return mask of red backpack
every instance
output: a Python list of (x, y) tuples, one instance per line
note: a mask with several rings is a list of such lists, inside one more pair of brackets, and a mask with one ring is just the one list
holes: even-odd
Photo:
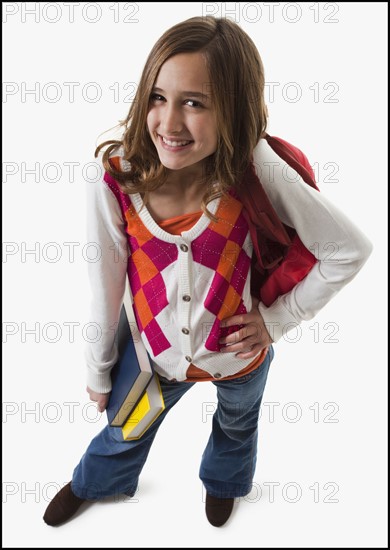
[[(237, 191), (240, 200), (244, 206), (244, 215), (249, 225), (254, 251), (252, 262), (251, 293), (256, 296), (268, 307), (281, 295), (288, 292), (307, 275), (317, 261), (315, 257), (303, 244), (295, 230), (283, 224), (278, 217), (267, 196), (255, 171), (255, 166), (251, 164), (244, 175), (241, 185)], [(298, 173), (307, 184), (318, 190), (315, 180), (314, 173), (306, 156), (297, 148), (283, 139), (270, 136), (266, 133), (265, 138), (273, 151)]]

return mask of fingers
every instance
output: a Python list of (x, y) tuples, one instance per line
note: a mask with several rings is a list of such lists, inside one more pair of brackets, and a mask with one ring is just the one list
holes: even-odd
[[(223, 353), (248, 353), (252, 354), (253, 350), (256, 349), (258, 350), (253, 354), (255, 355), (259, 351), (268, 345), (268, 341), (257, 341), (259, 340), (254, 341), (249, 339), (245, 339), (237, 343), (221, 347), (220, 352)], [(251, 355), (248, 355), (249, 358)]]
[(248, 349), (254, 345), (261, 344), (266, 345), (266, 335), (257, 324), (251, 324), (253, 325), (248, 325), (241, 329), (227, 336), (220, 338), (218, 343), (224, 346), (219, 349), (222, 351), (242, 351), (242, 349)]
[(254, 323), (252, 323), (247, 325), (235, 332), (234, 332), (227, 336), (220, 338), (219, 341), (220, 344), (231, 344), (236, 343), (243, 340), (243, 339), (248, 338), (255, 336), (252, 343), (259, 339), (256, 337), (259, 333), (259, 327)]
[(109, 397), (108, 395), (103, 395), (105, 396), (100, 396), (98, 400), (97, 401), (98, 410), (102, 413), (106, 408), (108, 403)]
[[(242, 328), (235, 332), (227, 336), (220, 338), (218, 342), (221, 345), (227, 345), (230, 351), (234, 351), (238, 348), (234, 348), (233, 346), (239, 343), (245, 342), (248, 348), (248, 345), (261, 344), (265, 345), (268, 341), (268, 333), (264, 330), (256, 323), (251, 323)], [(221, 348), (221, 352), (224, 348)]]
[(98, 411), (102, 413), (106, 408), (106, 403), (99, 403), (98, 401)]
[(247, 359), (256, 356), (261, 350), (269, 345), (269, 336), (266, 330), (262, 330), (257, 324), (252, 323), (252, 324), (246, 326), (238, 331), (220, 339), (219, 342), (220, 346), (220, 352), (225, 353), (236, 353), (236, 356), (240, 358)]
[(265, 348), (268, 346), (263, 346), (259, 344), (254, 346), (253, 346), (251, 350), (246, 352), (237, 353), (236, 356), (239, 358), (244, 359), (248, 359), (254, 357), (259, 353)]
[(109, 393), (105, 394), (100, 394), (96, 392), (95, 392), (88, 387), (87, 386), (87, 391), (89, 395), (91, 401), (92, 401), (97, 403), (97, 407), (99, 412), (103, 412), (106, 409), (109, 398)]
[(256, 297), (252, 297), (252, 308), (250, 312), (243, 314), (231, 316), (226, 318), (221, 321), (220, 326), (222, 328), (226, 327), (230, 327), (234, 325), (245, 325), (250, 323), (254, 321), (259, 314), (258, 307), (259, 301)]
[(108, 399), (101, 399), (97, 400), (92, 400), (98, 403), (97, 404), (98, 411), (102, 413), (106, 409), (108, 401)]

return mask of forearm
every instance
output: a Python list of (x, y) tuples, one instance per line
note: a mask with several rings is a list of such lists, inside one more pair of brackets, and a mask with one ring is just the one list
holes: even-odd
[(255, 155), (255, 166), (262, 183), (278, 215), (284, 224), (294, 228), (306, 248), (312, 252), (318, 260), (307, 276), (289, 292), (279, 298), (269, 307), (259, 303), (259, 309), (274, 341), (278, 341), (284, 333), (303, 321), (313, 318), (341, 289), (352, 280), (363, 266), (372, 251), (372, 244), (355, 224), (323, 195), (303, 182), (299, 175), (290, 168), (288, 170), (289, 178), (287, 182), (284, 176), (287, 172), (286, 165), (273, 151), (265, 140), (261, 140)]
[(89, 320), (91, 328), (91, 333), (94, 327), (97, 332), (89, 338), (85, 350), (85, 357), (87, 369), (87, 386), (98, 393), (105, 393), (111, 391), (110, 371), (117, 361), (118, 353), (115, 338), (125, 287), (128, 254), (127, 249), (127, 243), (122, 216), (115, 197), (111, 191), (104, 182), (89, 184), (88, 195), (88, 206), (87, 229), (88, 242), (96, 243), (100, 255), (96, 262), (88, 262), (88, 273), (92, 295)]

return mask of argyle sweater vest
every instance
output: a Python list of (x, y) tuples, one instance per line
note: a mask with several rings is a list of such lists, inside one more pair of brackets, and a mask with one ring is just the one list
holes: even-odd
[[(192, 229), (177, 236), (166, 233), (152, 218), (146, 208), (142, 208), (142, 200), (139, 194), (127, 195), (122, 192), (116, 181), (106, 172), (104, 179), (118, 200), (125, 221), (129, 253), (127, 272), (134, 303), (134, 313), (141, 336), (150, 355), (155, 361), (160, 374), (179, 380), (185, 380), (187, 368), (191, 363), (217, 377), (221, 371), (225, 377), (235, 374), (250, 364), (254, 359), (227, 358), (226, 354), (216, 354), (220, 349), (219, 338), (236, 331), (238, 327), (220, 328), (221, 320), (236, 314), (247, 313), (252, 306), (250, 290), (250, 276), (253, 247), (248, 224), (243, 213), (243, 204), (232, 195), (211, 201), (209, 208), (219, 221), (213, 222), (204, 213)], [(114, 157), (110, 161), (117, 164), (120, 158)]]

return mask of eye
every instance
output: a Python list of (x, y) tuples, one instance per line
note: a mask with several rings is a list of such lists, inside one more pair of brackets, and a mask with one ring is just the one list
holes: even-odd
[(159, 101), (163, 101), (165, 98), (159, 94), (155, 93), (152, 93), (150, 97), (150, 101), (154, 102)]
[(191, 104), (190, 106), (194, 108), (200, 108), (205, 107), (199, 101), (188, 99), (189, 100), (185, 100), (186, 105), (187, 104)]

